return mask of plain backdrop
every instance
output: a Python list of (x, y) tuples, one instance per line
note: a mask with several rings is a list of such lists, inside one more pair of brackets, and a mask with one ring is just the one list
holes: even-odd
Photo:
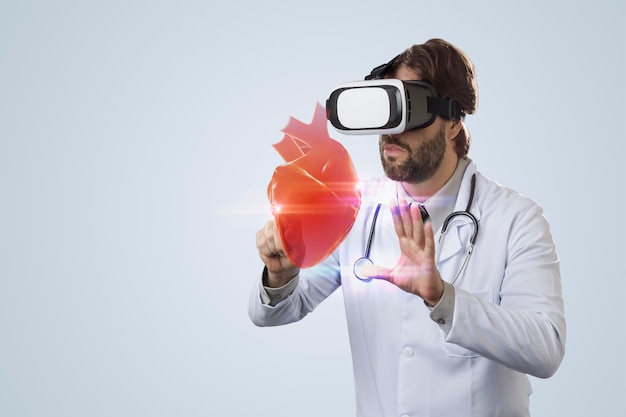
[[(355, 413), (351, 361), (340, 289), (301, 323), (271, 329), (254, 328), (247, 316), (247, 297), (261, 270), (253, 236), (271, 216), (265, 190), (275, 167), (283, 162), (271, 145), (279, 141), (290, 116), (309, 123), (317, 101), (322, 103), (335, 85), (362, 77), (409, 46), (439, 36), (464, 49), (477, 67), (480, 109), (466, 121), (474, 139), (470, 154), (484, 174), (540, 202), (551, 223), (561, 261), (568, 330), (566, 356), (558, 374), (547, 380), (533, 379), (532, 416), (625, 416), (625, 8), (623, 0), (436, 1), (274, 1), (124, 0), (90, 1), (0, 0), (0, 416), (43, 416), (351, 416)], [(330, 133), (349, 150), (361, 176), (380, 175), (376, 137), (344, 137)]]

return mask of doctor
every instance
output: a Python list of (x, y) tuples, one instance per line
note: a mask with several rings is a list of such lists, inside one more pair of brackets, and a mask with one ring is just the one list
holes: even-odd
[[(300, 320), (342, 285), (354, 367), (358, 417), (447, 416), (485, 416), (520, 417), (529, 415), (529, 396), (532, 391), (527, 374), (546, 379), (556, 372), (564, 355), (565, 325), (558, 258), (550, 228), (541, 208), (536, 202), (483, 176), (467, 156), (470, 140), (463, 118), (477, 109), (477, 89), (474, 66), (461, 50), (441, 39), (410, 47), (387, 64), (374, 69), (368, 79), (420, 81), (433, 87), (438, 96), (449, 101), (458, 112), (446, 113), (433, 110), (430, 123), (395, 134), (382, 134), (379, 139), (380, 157), (387, 178), (364, 183), (361, 209), (352, 230), (340, 247), (322, 263), (301, 271), (285, 257), (274, 223), (270, 220), (256, 235), (257, 248), (266, 268), (253, 289), (249, 303), (249, 317), (258, 326), (281, 325)], [(365, 257), (372, 261), (362, 268), (357, 261)]]

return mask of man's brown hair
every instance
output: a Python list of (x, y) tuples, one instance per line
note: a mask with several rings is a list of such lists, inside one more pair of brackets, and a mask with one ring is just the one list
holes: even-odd
[[(431, 39), (423, 44), (414, 45), (404, 51), (396, 58), (391, 66), (386, 72), (393, 73), (400, 65), (404, 64), (418, 73), (422, 81), (429, 83), (434, 87), (439, 97), (453, 99), (460, 108), (463, 114), (472, 114), (476, 111), (478, 102), (478, 90), (474, 65), (462, 51), (453, 45), (441, 39)], [(471, 142), (469, 133), (463, 123), (461, 131), (455, 138), (455, 149), (459, 158), (466, 156)]]

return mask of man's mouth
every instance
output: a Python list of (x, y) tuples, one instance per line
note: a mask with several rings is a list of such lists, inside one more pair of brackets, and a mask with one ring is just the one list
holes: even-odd
[(404, 148), (399, 145), (387, 143), (383, 145), (383, 148), (385, 155), (390, 156), (395, 156), (407, 152)]

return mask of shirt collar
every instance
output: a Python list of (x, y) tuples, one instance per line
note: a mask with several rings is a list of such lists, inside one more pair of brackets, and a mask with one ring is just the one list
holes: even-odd
[[(463, 175), (469, 163), (469, 159), (466, 157), (458, 160), (456, 168), (452, 176), (441, 189), (423, 203), (428, 212), (433, 225), (433, 230), (438, 230), (441, 226), (448, 215), (454, 211), (455, 206)], [(398, 198), (404, 198), (410, 202), (416, 201), (407, 193), (398, 181), (396, 184)]]

